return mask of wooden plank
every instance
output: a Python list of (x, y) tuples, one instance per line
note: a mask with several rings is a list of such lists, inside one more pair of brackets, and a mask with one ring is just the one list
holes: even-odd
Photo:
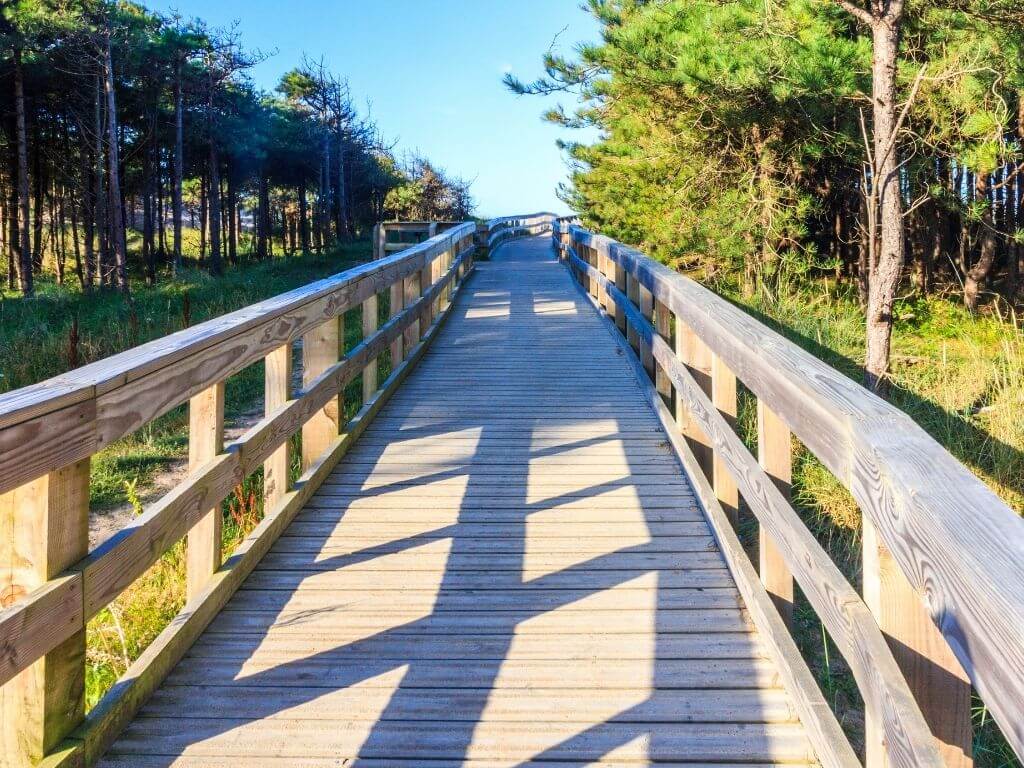
[[(40, 768), (75, 768), (96, 763), (152, 693), (266, 553), (341, 458), (351, 447), (419, 360), (447, 317), (447, 313), (429, 330), (423, 340), (391, 374), (372, 402), (366, 404), (322, 457), (304, 472), (295, 486), (240, 545), (199, 596), (153, 641), (112, 690), (88, 714), (84, 722), (70, 738), (42, 764)], [(102, 583), (116, 581), (113, 558), (103, 556), (103, 547), (92, 556), (93, 566), (103, 567), (106, 575)], [(91, 600), (94, 612), (107, 603), (116, 592), (102, 585)], [(237, 464), (235, 456), (222, 455), (214, 463)], [(149, 549), (162, 552), (167, 546), (157, 545)], [(86, 585), (90, 583), (90, 569), (85, 569)], [(91, 604), (87, 593), (86, 606)]]
[[(293, 374), (293, 351), (291, 343), (281, 346), (268, 355), (265, 362), (265, 385), (264, 412), (267, 417), (290, 400)], [(286, 441), (276, 449), (264, 463), (264, 508), (271, 508), (277, 504), (289, 490), (290, 454), (290, 443)]]
[[(738, 400), (736, 378), (718, 355), (712, 355), (712, 400), (718, 411), (729, 427), (735, 431), (737, 427)], [(736, 484), (727, 468), (719, 456), (714, 454), (712, 484), (718, 501), (729, 518), (734, 528), (739, 524), (739, 494)]]
[[(700, 470), (698, 461), (688, 441), (676, 429), (678, 422), (655, 388), (648, 386), (643, 390), (664, 428), (674, 452), (684, 467), (688, 468), (704, 516), (715, 535), (731, 574), (763, 642), (767, 654), (776, 664), (785, 687), (791, 695), (795, 712), (806, 729), (816, 755), (823, 765), (838, 768), (857, 768), (860, 763), (830, 707), (825, 701), (815, 679), (757, 575), (727, 513), (718, 501), (717, 494), (706, 476)], [(638, 359), (630, 357), (636, 379), (643, 382)], [(660, 345), (662, 349), (671, 349), (664, 337)]]
[[(800, 440), (847, 486), (914, 588), (929, 595), (928, 611), (1018, 754), (1024, 754), (1024, 732), (1016, 715), (1024, 706), (1024, 638), (1015, 622), (1024, 612), (1024, 566), (1018, 553), (1024, 545), (1024, 525), (1019, 516), (903, 413), (707, 289), (625, 246), (573, 227), (573, 237), (584, 242), (602, 241), (623, 268), (631, 272), (677, 315), (681, 315), (758, 397), (766, 400)], [(970, 526), (963, 525), (965, 511), (970, 511)]]
[[(788, 427), (759, 399), (757, 403), (758, 459), (761, 466), (775, 484), (782, 496), (788, 500), (790, 495), (792, 466), (792, 438)], [(762, 525), (759, 530), (759, 572), (761, 580), (785, 623), (792, 627), (794, 590), (793, 577), (786, 563), (786, 558)]]
[[(404, 281), (399, 280), (391, 284), (389, 291), (389, 304), (391, 317), (394, 317), (400, 313), (404, 307), (405, 301)], [(392, 368), (396, 367), (402, 361), (404, 354), (404, 337), (398, 334), (390, 346), (390, 355)]]
[[(535, 722), (540, 718), (588, 724), (610, 711), (620, 711), (617, 721), (657, 725), (676, 722), (793, 722), (792, 709), (784, 693), (778, 690), (717, 689), (712, 695), (706, 690), (595, 689), (580, 690), (557, 688), (540, 691), (535, 696), (493, 696), (494, 704), (487, 708), (489, 717), (504, 722)], [(314, 702), (303, 691), (283, 686), (247, 686), (247, 695), (240, 696), (239, 687), (209, 684), (188, 688), (169, 684), (155, 695), (145, 709), (146, 717), (179, 718), (184, 710), (196, 717), (223, 717), (226, 712), (239, 719), (285, 719), (322, 721), (325, 725), (338, 720), (374, 721), (380, 713), (362, 693), (343, 688), (334, 693), (321, 690)], [(443, 688), (404, 688), (388, 714), (395, 721), (472, 721), (485, 707), (491, 694), (487, 688), (462, 690), (456, 695)]]
[[(369, 337), (378, 329), (378, 298), (376, 294), (362, 303), (362, 328), (363, 340)], [(369, 402), (378, 388), (378, 361), (376, 357), (363, 369), (362, 378), (363, 402)]]
[[(323, 323), (303, 338), (303, 384), (308, 389), (325, 371), (339, 362), (344, 335), (344, 319), (343, 314)], [(337, 438), (340, 430), (341, 416), (344, 412), (343, 396), (340, 391), (320, 411), (312, 415), (302, 427), (302, 465), (304, 469), (312, 465)]]
[(687, 411), (699, 424), (733, 475), (744, 498), (783, 555), (791, 572), (798, 575), (802, 589), (849, 665), (864, 697), (866, 707), (883, 718), (890, 759), (898, 766), (941, 766), (941, 759), (927, 725), (868, 609), (804, 525), (775, 484), (748, 452), (739, 437), (728, 427), (701, 386), (671, 348), (661, 339), (621, 292), (613, 290), (611, 294), (627, 314), (628, 322), (651, 341), (656, 359), (664, 366), (680, 396), (685, 398)]
[[(945, 765), (949, 768), (969, 768), (973, 763), (972, 693), (970, 682), (946, 642), (925, 611), (921, 597), (912, 587), (878, 537), (870, 521), (864, 520), (862, 545), (864, 562), (863, 575), (864, 600), (876, 618), (938, 743)], [(866, 765), (870, 768), (883, 768), (888, 764), (883, 723), (872, 713), (865, 718)]]
[[(675, 323), (675, 351), (678, 358), (684, 364), (705, 393), (711, 393), (711, 354), (709, 349), (680, 316), (676, 314)], [(687, 413), (683, 400), (677, 396), (676, 409), (676, 421), (689, 443), (703, 474), (707, 477), (711, 477), (713, 473), (713, 459), (714, 455), (707, 437), (691, 415)]]
[[(469, 221), (428, 242), (413, 247), (399, 255), (363, 265), (149, 343), (23, 390), (0, 395), (0, 492), (4, 492), (53, 470), (87, 457), (105, 445), (133, 431), (205, 389), (265, 357), (271, 351), (416, 270), (431, 257), (451, 247), (450, 243), (466, 236), (475, 225)], [(16, 454), (3, 449), (18, 446)]]
[[(189, 405), (189, 470), (194, 471), (212, 461), (223, 451), (224, 437), (224, 383), (220, 382), (192, 398)], [(222, 531), (223, 518), (220, 507), (221, 498), (213, 498), (214, 506), (202, 514), (189, 531), (187, 541), (186, 564), (186, 596), (190, 599), (202, 592), (209, 580), (221, 565)]]
[[(85, 555), (88, 549), (89, 480), (90, 462), (87, 458), (0, 497), (0, 524), (4, 530), (0, 542), (0, 561), (3, 565), (2, 598), (5, 608), (32, 597), (35, 610), (25, 616), (28, 630), (38, 625), (36, 617), (53, 620), (55, 627), (44, 630), (43, 638), (18, 638), (19, 646), (27, 641), (46, 654), (7, 681), (0, 690), (0, 752), (5, 766), (16, 768), (34, 766), (78, 725), (84, 716), (85, 676), (85, 633), (80, 604), (69, 603), (62, 587), (69, 583), (57, 576)], [(20, 667), (36, 654), (22, 650)], [(74, 580), (71, 595), (81, 595), (79, 579)], [(44, 599), (51, 596), (59, 598), (54, 602)]]
[(595, 760), (614, 749), (623, 759), (769, 761), (792, 762), (814, 759), (800, 727), (788, 724), (663, 724), (654, 739), (638, 739), (638, 727), (628, 723), (612, 723), (580, 732), (573, 722), (539, 729), (532, 723), (495, 723), (489, 727), (455, 726), (448, 722), (392, 722), (375, 730), (370, 739), (366, 728), (348, 727), (309, 729), (302, 740), (294, 739), (297, 723), (283, 719), (262, 721), (147, 718), (134, 722), (119, 743), (115, 754), (180, 754), (187, 745), (189, 755), (229, 755), (270, 754), (293, 758), (332, 757), (387, 758), (397, 754), (422, 760), (462, 759), (467, 751), (468, 727), (472, 733), (470, 755), (478, 759), (504, 760), (514, 764), (542, 753), (552, 760)]

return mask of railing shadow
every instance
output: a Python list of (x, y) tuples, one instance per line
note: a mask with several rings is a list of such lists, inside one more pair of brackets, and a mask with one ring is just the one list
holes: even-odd
[[(370, 768), (386, 757), (412, 766), (433, 759), (454, 765), (477, 759), (513, 766), (528, 760), (670, 759), (686, 749), (692, 759), (713, 760), (725, 741), (751, 761), (784, 753), (799, 759), (799, 739), (782, 740), (765, 723), (791, 724), (792, 713), (739, 607), (736, 590), (680, 470), (660, 437), (652, 414), (627, 413), (593, 376), (593, 396), (555, 403), (565, 414), (504, 411), (499, 398), (488, 414), (471, 384), (453, 387), (465, 400), (419, 404), (401, 394), (412, 391), (420, 375), (445, 370), (444, 352), (431, 352), (210, 628), (141, 714), (104, 765), (169, 766), (184, 755), (224, 756), (217, 745), (230, 744), (234, 754), (355, 757), (348, 765)], [(459, 323), (492, 344), (510, 339), (501, 314), (487, 318), (488, 303), (511, 318), (544, 315), (543, 323), (520, 325), (513, 343), (536, 347), (572, 341), (549, 302), (573, 302), (562, 315), (591, 311), (564, 276), (568, 296), (553, 297), (522, 279), (503, 292), (480, 280), (470, 288), (482, 303), (462, 302), (444, 334), (456, 334)], [(608, 534), (559, 544), (531, 530), (535, 524), (590, 520), (597, 526), (624, 520), (623, 508), (633, 508), (636, 525), (625, 537)], [(579, 451), (604, 447), (622, 463), (591, 478), (585, 464), (568, 464), (563, 479), (546, 487), (526, 471), (542, 459), (579, 457)], [(390, 449), (436, 436), (465, 436), (464, 455), (437, 459), (413, 449), (402, 473), (388, 478), (379, 464)], [(520, 250), (505, 248), (488, 270), (500, 268)], [(348, 534), (377, 524), (377, 542)], [(528, 378), (510, 370), (503, 392)], [(416, 497), (416, 516), (401, 512), (409, 495)], [(322, 721), (321, 728), (295, 727), (295, 720)], [(522, 467), (524, 471), (496, 474), (495, 466)], [(550, 428), (570, 426), (559, 441)], [(547, 250), (527, 257), (549, 261)], [(384, 533), (392, 522), (403, 532)]]

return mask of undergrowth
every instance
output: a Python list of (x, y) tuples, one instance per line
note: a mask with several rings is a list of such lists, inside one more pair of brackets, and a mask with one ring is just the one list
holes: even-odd
[[(980, 316), (972, 316), (955, 302), (941, 296), (904, 298), (897, 304), (893, 346), (891, 402), (907, 414), (975, 474), (1019, 514), (1024, 514), (1024, 341), (1018, 317), (996, 305)], [(745, 300), (729, 285), (716, 286), (725, 296), (786, 337), (859, 382), (864, 358), (864, 318), (853, 293), (829, 280), (801, 285), (771, 299), (761, 296)], [(822, 463), (794, 439), (793, 502), (807, 525), (857, 590), (861, 587), (861, 513), (850, 493)], [(805, 598), (797, 594), (794, 635), (817, 676), (822, 690), (852, 741), (862, 747), (864, 736), (863, 702), (847, 666)], [(977, 768), (1017, 768), (1021, 766), (980, 700), (975, 697), (975, 755)], [(749, 445), (756, 446), (756, 418), (753, 398), (741, 398), (738, 423)], [(756, 525), (747, 515), (739, 533), (748, 545), (756, 541)]]

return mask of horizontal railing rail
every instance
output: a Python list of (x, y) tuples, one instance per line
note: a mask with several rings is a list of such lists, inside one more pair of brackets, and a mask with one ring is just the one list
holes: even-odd
[(489, 252), (508, 240), (550, 233), (553, 225), (557, 218), (554, 214), (542, 212), (529, 215), (501, 217), (489, 220), (486, 224), (482, 234), (482, 238)]
[[(791, 617), (794, 577), (849, 665), (864, 700), (867, 718), (866, 757), (869, 766), (971, 765), (970, 679), (1018, 755), (1024, 755), (1024, 560), (1024, 521), (903, 413), (707, 289), (633, 249), (564, 220), (554, 224), (554, 237), (562, 258), (585, 289), (625, 335), (661, 398), (675, 405), (674, 421), (684, 436), (689, 465), (706, 509), (726, 512), (708, 518), (727, 551), (741, 496), (760, 524), (759, 578), (785, 622)], [(792, 458), (792, 433), (849, 489), (864, 514), (863, 600), (854, 590), (792, 508), (787, 497)], [(750, 455), (735, 429), (738, 380), (755, 395), (758, 407), (758, 459)], [(844, 764), (844, 755), (832, 754), (828, 763)], [(819, 756), (829, 744), (818, 738)]]
[[(0, 678), (6, 702), (0, 745), (8, 765), (34, 765), (50, 754), (48, 765), (76, 765), (94, 761), (248, 574), (416, 361), (446, 315), (453, 295), (473, 266), (475, 222), (465, 222), (397, 254), (355, 268), (25, 389), (0, 395), (0, 517), (5, 527), (0, 555), (5, 608), (0, 613)], [(88, 553), (89, 460), (97, 451), (184, 403), (189, 403), (189, 475), (110, 540)], [(84, 712), (85, 626), (182, 538), (186, 538), (187, 605), (87, 717)], [(224, 381), (249, 366), (265, 359), (266, 416), (231, 444), (223, 445)], [(221, 503), (243, 479), (264, 468), (265, 518), (226, 563), (221, 564)], [(362, 342), (343, 355), (344, 312), (362, 307)], [(362, 408), (346, 425), (342, 395), (348, 382), (363, 374)], [(302, 432), (302, 476), (290, 485), (290, 437)], [(300, 391), (292, 392), (293, 343), (302, 338), (303, 382)], [(390, 349), (392, 372), (378, 387), (378, 357)], [(378, 296), (389, 291), (390, 319), (378, 328)]]

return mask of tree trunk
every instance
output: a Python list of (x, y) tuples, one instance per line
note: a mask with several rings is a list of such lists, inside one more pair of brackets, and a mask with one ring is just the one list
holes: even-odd
[(300, 246), (303, 253), (308, 253), (310, 249), (310, 243), (308, 217), (308, 209), (307, 192), (305, 178), (298, 187), (299, 226), (300, 240)]
[[(7, 245), (8, 261), (8, 273), (7, 277), (8, 289), (13, 291), (16, 286), (19, 272), (20, 252), (19, 218), (20, 214), (17, 176), (18, 160), (18, 152), (16, 139), (8, 142), (9, 164), (11, 171), (10, 185), (7, 191), (8, 201), (6, 212), (8, 231)], [(13, 126), (13, 116), (10, 132), (11, 137), (16, 136), (16, 130)]]
[(108, 28), (104, 50), (105, 89), (107, 112), (107, 129), (108, 181), (110, 216), (110, 237), (116, 270), (115, 274), (117, 287), (127, 296), (129, 292), (123, 204), (120, 185), (120, 166), (119, 139), (110, 37), (110, 32)]
[[(150, 285), (156, 285), (155, 213), (154, 146), (146, 146), (143, 152), (143, 230), (142, 246), (144, 262), (146, 266), (147, 278)], [(155, 126), (151, 136), (155, 143)]]
[(892, 310), (906, 255), (902, 199), (900, 185), (896, 129), (897, 113), (897, 89), (896, 76), (902, 9), (902, 0), (893, 0), (882, 17), (876, 19), (872, 27), (873, 39), (873, 141), (875, 164), (875, 177), (871, 180), (877, 191), (879, 246), (869, 281), (866, 326), (866, 366), (865, 385), (876, 391), (886, 391), (890, 359), (893, 319)]
[(237, 190), (234, 175), (229, 170), (227, 177), (228, 238), (227, 242), (228, 256), (231, 263), (237, 263), (238, 257), (237, 249), (238, 241), (238, 214), (237, 216), (238, 205)]
[(41, 273), (44, 257), (44, 194), (45, 182), (42, 170), (42, 156), (41, 141), (37, 124), (34, 130), (33, 175), (33, 230), (32, 269), (37, 274)]
[(261, 260), (266, 259), (268, 254), (269, 220), (269, 196), (268, 183), (264, 173), (261, 169), (258, 178), (258, 188), (256, 222), (257, 257)]
[(998, 254), (998, 242), (996, 236), (993, 207), (989, 198), (989, 174), (980, 172), (976, 176), (976, 197), (984, 203), (979, 234), (979, 243), (980, 249), (978, 261), (966, 272), (964, 283), (964, 304), (973, 313), (977, 311), (981, 288), (990, 275)]
[(173, 243), (173, 265), (175, 273), (182, 267), (182, 220), (183, 198), (182, 190), (184, 167), (183, 110), (183, 98), (182, 75), (183, 63), (179, 55), (176, 65), (174, 92), (175, 112), (175, 140), (173, 162), (172, 197)]
[(20, 48), (14, 50), (14, 81), (17, 153), (17, 194), (20, 219), (18, 230), (19, 244), (19, 275), (22, 294), (27, 297), (34, 295), (30, 233), (31, 223), (30, 216), (28, 159), (23, 68)]
[(219, 160), (215, 142), (211, 140), (209, 147), (209, 181), (207, 197), (209, 212), (210, 262), (210, 273), (219, 277), (223, 272), (221, 254), (221, 212)]

